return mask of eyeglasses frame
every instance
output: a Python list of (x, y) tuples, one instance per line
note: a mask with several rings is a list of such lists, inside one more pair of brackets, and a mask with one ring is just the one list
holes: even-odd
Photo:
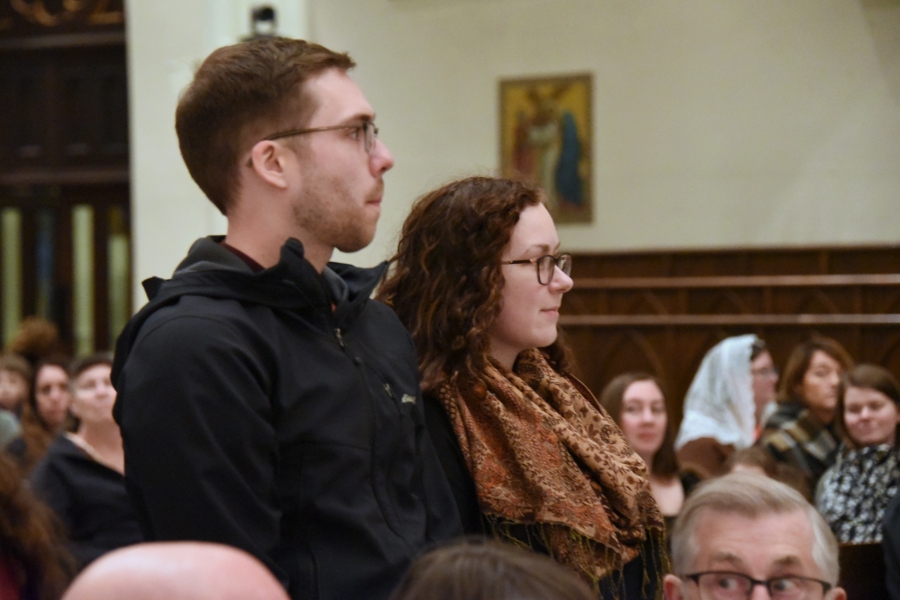
[[(378, 137), (379, 129), (374, 123), (374, 121), (364, 121), (360, 123), (310, 128), (291, 130), (275, 133), (264, 138), (260, 141), (272, 141), (283, 138), (318, 132), (339, 130), (346, 129), (357, 129), (362, 131), (363, 137), (364, 148), (367, 154), (371, 155), (373, 148)], [(371, 130), (372, 133), (371, 138), (366, 133)], [(371, 142), (367, 141), (371, 139)]]
[[(508, 261), (502, 261), (501, 264), (525, 264), (530, 263), (535, 265), (538, 279), (540, 285), (549, 285), (552, 281), (557, 267), (567, 275), (571, 274), (572, 255), (567, 253), (563, 253), (555, 256), (549, 254), (534, 258), (528, 259), (523, 259)], [(554, 263), (554, 267), (551, 273), (549, 280), (545, 283), (541, 280), (540, 262), (548, 257), (552, 259)], [(568, 264), (568, 272), (561, 267), (559, 263), (565, 259)]]
[(766, 580), (757, 580), (743, 573), (728, 571), (707, 571), (683, 575), (681, 579), (688, 579), (694, 582), (700, 590), (699, 581), (700, 577), (707, 575), (735, 575), (749, 580), (751, 584), (746, 597), (748, 600), (752, 595), (754, 590), (758, 585), (762, 585), (766, 588), (770, 598), (774, 597), (770, 586), (776, 581), (786, 579), (800, 579), (817, 583), (823, 586), (822, 598), (835, 586), (827, 582), (815, 578), (796, 575), (786, 575), (777, 577), (773, 577)]

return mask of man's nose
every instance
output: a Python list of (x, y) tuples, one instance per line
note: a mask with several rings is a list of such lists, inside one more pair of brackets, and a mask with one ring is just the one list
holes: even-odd
[(390, 151), (380, 139), (376, 139), (374, 148), (369, 161), (373, 176), (379, 176), (392, 168), (394, 164), (394, 157)]
[(748, 600), (771, 600), (771, 597), (766, 586), (761, 583), (756, 585), (755, 585)]

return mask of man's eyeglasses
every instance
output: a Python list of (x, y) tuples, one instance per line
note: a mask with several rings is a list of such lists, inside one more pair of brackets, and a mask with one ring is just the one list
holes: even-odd
[(550, 285), (557, 266), (565, 275), (570, 275), (572, 267), (572, 256), (569, 254), (561, 254), (557, 256), (545, 255), (537, 258), (508, 261), (504, 261), (500, 264), (526, 264), (530, 263), (536, 266), (538, 280), (541, 285)]
[(263, 141), (271, 141), (283, 138), (324, 131), (343, 130), (354, 130), (354, 139), (358, 139), (362, 138), (364, 147), (366, 153), (371, 155), (375, 145), (379, 130), (372, 121), (363, 121), (363, 122), (352, 124), (292, 130), (276, 133), (265, 137)]
[(755, 377), (768, 378), (772, 378), (777, 379), (779, 375), (778, 369), (771, 367), (765, 367), (758, 369), (751, 369), (751, 375)]
[(771, 600), (821, 600), (831, 588), (831, 584), (817, 579), (800, 576), (792, 576), (774, 577), (763, 581), (754, 579), (744, 574), (731, 572), (713, 571), (685, 575), (684, 578), (694, 581), (698, 586), (702, 600), (748, 600), (756, 586), (761, 585), (767, 588)]

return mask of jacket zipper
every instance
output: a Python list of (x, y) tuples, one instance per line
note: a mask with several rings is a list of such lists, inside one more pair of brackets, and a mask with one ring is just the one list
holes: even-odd
[(344, 349), (345, 345), (343, 340), (342, 333), (340, 328), (335, 328), (334, 332), (341, 348)]

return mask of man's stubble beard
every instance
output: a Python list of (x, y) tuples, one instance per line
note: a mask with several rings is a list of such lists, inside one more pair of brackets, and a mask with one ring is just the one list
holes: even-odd
[[(368, 246), (374, 238), (377, 222), (380, 216), (380, 211), (369, 226), (367, 205), (361, 207), (345, 203), (349, 194), (343, 187), (340, 181), (336, 181), (331, 185), (322, 185), (322, 181), (317, 181), (304, 192), (300, 193), (292, 208), (294, 222), (299, 228), (313, 236), (321, 243), (347, 253), (355, 252)], [(369, 197), (380, 197), (383, 191), (383, 182), (379, 180), (377, 187)]]

